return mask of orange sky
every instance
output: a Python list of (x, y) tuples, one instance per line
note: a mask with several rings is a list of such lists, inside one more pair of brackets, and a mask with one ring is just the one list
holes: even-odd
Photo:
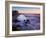
[(20, 14), (21, 13), (32, 14), (40, 14), (40, 10), (38, 9), (35, 9), (31, 10), (18, 10)]

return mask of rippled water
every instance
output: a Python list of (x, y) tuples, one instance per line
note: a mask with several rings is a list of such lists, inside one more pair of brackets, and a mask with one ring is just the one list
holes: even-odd
[[(12, 19), (12, 29), (13, 31), (17, 31), (28, 30), (39, 30), (40, 28), (40, 15), (38, 14), (24, 14), (25, 17), (24, 17), (21, 16), (21, 17), (17, 19), (16, 16), (13, 16)], [(25, 18), (27, 19), (25, 20), (24, 18)], [(18, 15), (18, 17), (19, 17), (19, 16)], [(18, 21), (18, 19), (19, 19), (19, 20)], [(23, 19), (23, 20), (22, 21), (22, 19)]]

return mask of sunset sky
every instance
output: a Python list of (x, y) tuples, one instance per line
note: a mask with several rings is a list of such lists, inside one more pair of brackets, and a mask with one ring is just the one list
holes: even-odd
[(16, 10), (20, 13), (32, 14), (40, 14), (40, 8), (34, 7), (13, 7), (12, 10)]

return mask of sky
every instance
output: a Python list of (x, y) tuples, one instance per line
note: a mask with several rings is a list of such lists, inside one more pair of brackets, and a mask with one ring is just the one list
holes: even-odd
[(12, 10), (23, 10), (34, 9), (39, 9), (41, 8), (33, 7), (12, 7)]

